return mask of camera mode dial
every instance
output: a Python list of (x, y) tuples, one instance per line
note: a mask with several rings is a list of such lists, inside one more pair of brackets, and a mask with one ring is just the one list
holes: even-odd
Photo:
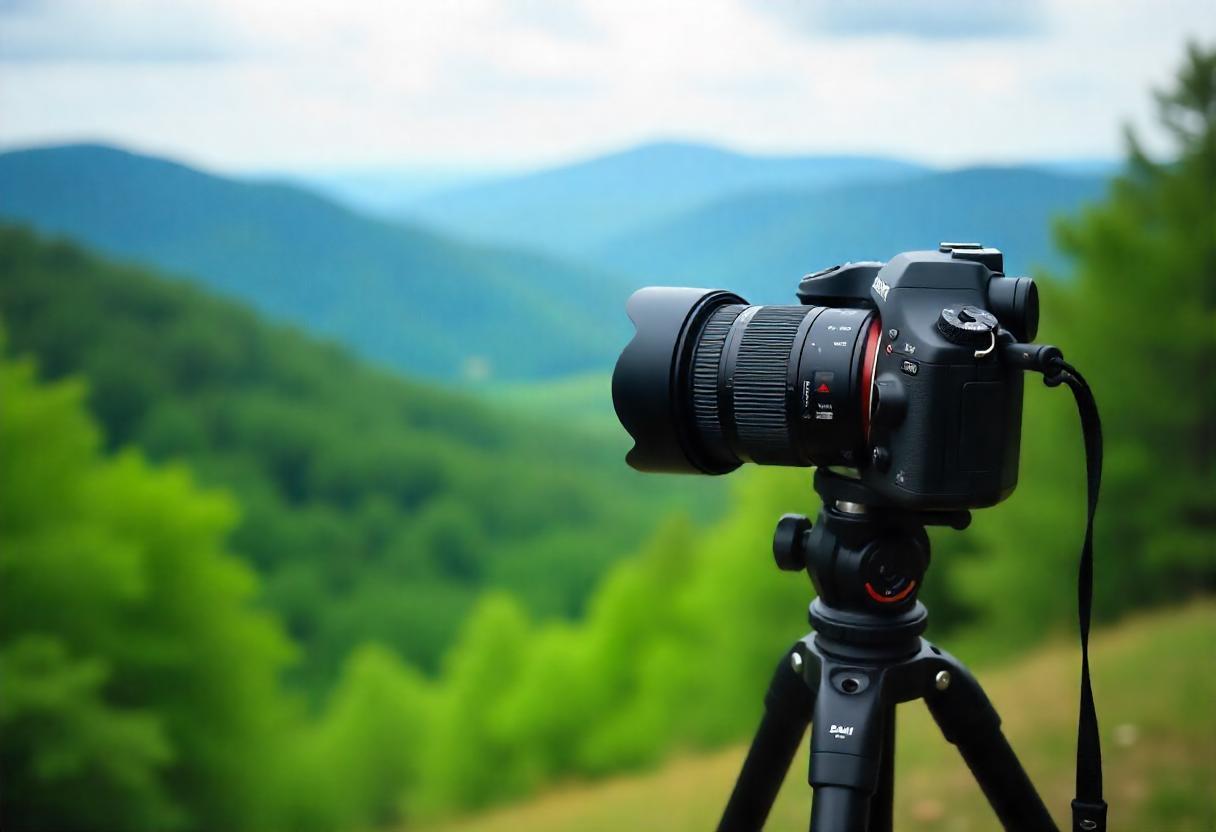
[(937, 329), (942, 336), (952, 343), (965, 346), (979, 346), (986, 345), (998, 326), (997, 318), (990, 312), (978, 307), (969, 305), (958, 308), (943, 308), (937, 323)]

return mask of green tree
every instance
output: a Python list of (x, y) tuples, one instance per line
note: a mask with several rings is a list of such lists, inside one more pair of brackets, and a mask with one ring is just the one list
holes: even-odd
[(244, 829), (266, 824), (268, 773), (284, 762), (275, 756), (289, 708), (276, 679), (292, 648), (272, 619), (250, 607), (257, 584), (251, 572), (224, 550), (224, 539), (237, 519), (233, 503), (221, 494), (200, 492), (183, 469), (152, 469), (133, 452), (107, 459), (99, 453), (99, 434), (83, 411), (84, 388), (72, 382), (40, 387), (30, 364), (0, 360), (0, 660), (0, 727), (5, 794), (0, 807), (3, 828)]
[(376, 645), (364, 645), (351, 656), (318, 724), (304, 733), (294, 752), (300, 765), (289, 774), (283, 825), (293, 829), (350, 829), (392, 825), (406, 820), (426, 757), (426, 731), (433, 712), (433, 692), (418, 672), (403, 665), (394, 653)]
[[(1139, 604), (1169, 602), (1216, 586), (1216, 294), (1216, 49), (1191, 46), (1173, 89), (1157, 94), (1160, 121), (1175, 144), (1167, 161), (1153, 161), (1130, 130), (1127, 171), (1113, 182), (1106, 200), (1058, 224), (1058, 243), (1076, 264), (1071, 279), (1045, 282), (1043, 339), (1057, 342), (1094, 388), (1104, 424), (1105, 467), (1097, 529), (1096, 612), (1108, 618)], [(1073, 572), (1080, 539), (1084, 486), (1079, 430), (1070, 397), (1029, 384), (1021, 489), (1007, 506), (976, 522), (979, 537), (1002, 555), (969, 564), (962, 586), (971, 598), (1018, 599), (1016, 603), (991, 603), (986, 614), (988, 633), (1033, 635), (1070, 622), (1075, 603)]]
[[(1118, 565), (1102, 570), (1105, 609), (1120, 609), (1138, 601), (1172, 600), (1181, 588), (1216, 588), (1216, 350), (1216, 49), (1192, 44), (1173, 89), (1157, 94), (1160, 121), (1176, 145), (1169, 162), (1153, 162), (1130, 131), (1128, 173), (1115, 182), (1107, 202), (1060, 226), (1060, 246), (1077, 261), (1075, 291), (1071, 293), (1069, 348), (1094, 385), (1102, 410), (1109, 451), (1103, 496), (1112, 510), (1105, 512), (1101, 539), (1107, 552), (1122, 552)], [(1135, 338), (1126, 350), (1119, 344), (1129, 333)]]
[(520, 764), (528, 754), (511, 741), (510, 733), (499, 713), (508, 691), (517, 683), (531, 634), (529, 621), (517, 602), (509, 595), (491, 592), (482, 599), (466, 623), (458, 642), (445, 660), (443, 686), (433, 716), (426, 761), (416, 804), (424, 813), (458, 807), (475, 808), (515, 796), (538, 784), (536, 773)]

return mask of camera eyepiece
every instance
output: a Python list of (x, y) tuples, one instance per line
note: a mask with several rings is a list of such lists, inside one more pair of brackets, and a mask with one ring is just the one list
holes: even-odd
[(865, 437), (879, 329), (874, 311), (865, 308), (808, 306), (750, 306), (739, 296), (723, 291), (650, 287), (634, 293), (626, 308), (638, 332), (619, 358), (613, 378), (613, 400), (619, 419), (636, 442), (626, 461), (637, 470), (716, 474), (727, 473), (746, 461), (787, 466), (856, 465)]
[(1038, 291), (1033, 279), (1028, 277), (1010, 277), (998, 276), (991, 279), (988, 285), (989, 303), (992, 311), (1000, 321), (1019, 341), (1028, 342), (1033, 341), (1036, 336), (1039, 322), (1039, 302)]

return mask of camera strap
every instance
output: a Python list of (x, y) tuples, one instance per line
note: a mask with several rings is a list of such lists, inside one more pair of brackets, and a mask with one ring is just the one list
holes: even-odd
[(1078, 574), (1078, 606), (1081, 652), (1082, 658), (1076, 768), (1076, 797), (1072, 802), (1073, 832), (1103, 832), (1106, 828), (1107, 805), (1103, 799), (1102, 768), (1099, 728), (1091, 684), (1088, 649), (1093, 590), (1093, 547), (1094, 523), (1100, 489), (1103, 450), (1101, 424), (1096, 402), (1089, 386), (1079, 372), (1061, 358), (1055, 357), (1046, 365), (1044, 382), (1049, 388), (1065, 384), (1070, 388), (1076, 401), (1084, 439), (1087, 480), (1087, 521)]

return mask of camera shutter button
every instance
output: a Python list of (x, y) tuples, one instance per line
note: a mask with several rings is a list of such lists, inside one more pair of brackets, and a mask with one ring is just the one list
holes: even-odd
[(975, 306), (968, 305), (960, 308), (951, 307), (943, 309), (937, 322), (937, 330), (947, 340), (958, 345), (976, 347), (988, 345), (999, 324), (996, 318), (991, 312)]

